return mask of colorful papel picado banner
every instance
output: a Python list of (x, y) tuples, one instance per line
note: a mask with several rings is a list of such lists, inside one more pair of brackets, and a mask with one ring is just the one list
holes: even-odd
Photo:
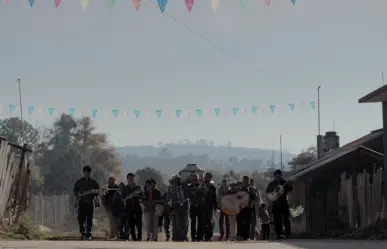
[[(221, 107), (209, 108), (183, 109), (182, 108), (170, 109), (162, 109), (148, 110), (125, 108), (119, 108), (109, 109), (105, 108), (99, 109), (98, 108), (88, 109), (71, 107), (67, 108), (59, 108), (51, 106), (47, 107), (29, 105), (25, 108), (29, 116), (39, 114), (37, 115), (42, 115), (46, 114), (49, 117), (61, 116), (62, 112), (71, 116), (75, 115), (90, 116), (95, 119), (99, 117), (99, 116), (110, 117), (114, 119), (119, 119), (125, 117), (131, 117), (134, 119), (138, 119), (150, 117), (154, 117), (158, 119), (167, 118), (179, 119), (189, 117), (203, 118), (208, 117), (232, 116), (236, 117), (245, 116), (255, 116), (268, 114), (272, 115), (284, 113), (286, 112), (291, 113), (308, 109), (312, 111), (316, 109), (317, 105), (315, 101), (303, 101), (286, 104), (276, 105), (277, 104), (265, 105), (256, 105), (244, 107), (219, 108)], [(15, 104), (0, 104), (0, 115), (19, 115), (20, 107)]]

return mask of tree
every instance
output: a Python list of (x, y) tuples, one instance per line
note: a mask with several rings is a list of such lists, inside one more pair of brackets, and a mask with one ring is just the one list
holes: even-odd
[(291, 166), (293, 170), (310, 163), (311, 162), (317, 160), (317, 151), (316, 147), (312, 146), (309, 146), (306, 150), (302, 150), (301, 153), (290, 162), (288, 164)]
[(21, 120), (17, 117), (11, 117), (11, 118), (0, 120), (0, 135), (6, 137), (9, 141), (19, 145), (26, 143), (33, 149), (38, 145), (41, 139), (40, 135), (38, 130), (32, 126), (29, 122), (23, 120), (24, 136), (24, 140), (23, 142), (22, 129), (22, 124)]
[(163, 193), (166, 191), (167, 187), (162, 176), (161, 172), (156, 169), (148, 167), (145, 167), (145, 168), (137, 170), (135, 173), (137, 179), (137, 183), (141, 185), (144, 185), (146, 180), (150, 179), (148, 178), (152, 178), (155, 180), (160, 191)]

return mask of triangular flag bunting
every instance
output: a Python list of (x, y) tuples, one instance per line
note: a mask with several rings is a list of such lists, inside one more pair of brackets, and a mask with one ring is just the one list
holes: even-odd
[(34, 110), (34, 106), (28, 106), (28, 113), (31, 115)]
[(35, 0), (29, 0), (30, 6), (31, 7), (33, 7)]
[(156, 115), (160, 118), (162, 114), (162, 110), (156, 110)]
[(58, 8), (62, 1), (63, 0), (54, 0), (54, 1), (56, 8)]
[(176, 110), (175, 113), (176, 113), (176, 117), (179, 118), (181, 114), (182, 111), (180, 110)]
[(220, 108), (216, 108), (214, 109), (216, 116), (218, 116), (220, 115)]
[(86, 10), (89, 4), (89, 0), (80, 0), (83, 11), (87, 11)]
[(251, 109), (253, 114), (256, 114), (257, 108), (257, 106), (252, 106)]
[(296, 1), (296, 0), (291, 0), (292, 3), (295, 7)]
[(112, 112), (114, 116), (114, 117), (116, 120), (119, 114), (119, 110), (115, 109), (116, 110), (112, 110)]
[(185, 0), (186, 6), (189, 12), (191, 12), (192, 8), (193, 8), (194, 2), (196, 0)]
[(164, 13), (167, 3), (167, 0), (157, 0), (159, 8), (160, 8), (161, 13)]
[(4, 4), (8, 4), (8, 0), (4, 0)]
[(140, 110), (134, 110), (135, 117), (138, 118), (139, 118), (140, 114)]
[(271, 3), (271, 0), (265, 0), (266, 5), (269, 7)]
[(274, 105), (270, 105), (270, 109), (272, 113), (274, 113), (276, 106)]
[(137, 12), (138, 11), (139, 11), (141, 4), (141, 0), (133, 0), (133, 5)]
[(196, 113), (198, 117), (201, 117), (202, 113), (203, 110), (201, 109), (196, 109)]
[(289, 103), (289, 106), (292, 112), (293, 110), (294, 112), (295, 107), (295, 103), (291, 103), (290, 105)]
[(245, 5), (244, 0), (239, 0), (239, 4), (242, 10), (244, 10)]
[(49, 108), (48, 109), (49, 115), (52, 116), (53, 116), (53, 111), (54, 113), (55, 108), (51, 107)]
[(237, 115), (237, 114), (239, 110), (239, 108), (238, 107), (234, 107), (233, 110), (233, 114), (234, 116)]
[(13, 113), (16, 107), (14, 104), (9, 104), (9, 109), (10, 113)]
[(69, 115), (72, 116), (75, 110), (75, 108), (69, 108), (68, 111)]
[(96, 118), (96, 115), (98, 111), (98, 109), (92, 109), (91, 113), (92, 111), (92, 117), (95, 118)]
[(116, 2), (116, 0), (108, 0), (108, 7), (111, 9), (113, 9)]
[(216, 12), (220, 4), (220, 0), (212, 0), (211, 3), (213, 11)]
[(315, 110), (316, 106), (315, 101), (310, 101), (310, 104), (313, 110)]

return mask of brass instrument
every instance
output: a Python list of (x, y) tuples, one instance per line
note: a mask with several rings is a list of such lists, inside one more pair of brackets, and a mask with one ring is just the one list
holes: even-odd
[(124, 198), (122, 198), (122, 200), (124, 204), (124, 208), (126, 208), (126, 201), (132, 199), (134, 197), (140, 196), (139, 195), (142, 191), (143, 193), (143, 189), (141, 186), (140, 188), (136, 190)]
[(284, 186), (280, 185), (279, 185), (273, 190), (273, 192), (267, 194), (267, 195), (269, 199), (269, 200), (274, 201), (278, 200), (284, 193), (285, 192), (284, 190)]

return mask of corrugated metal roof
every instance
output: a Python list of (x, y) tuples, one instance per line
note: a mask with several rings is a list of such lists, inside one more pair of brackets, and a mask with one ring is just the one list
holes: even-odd
[(319, 160), (310, 163), (293, 172), (292, 177), (291, 175), (288, 179), (292, 181), (293, 181), (297, 179), (302, 176), (303, 176), (320, 168), (345, 156), (351, 153), (360, 149), (365, 150), (369, 152), (378, 156), (383, 157), (383, 154), (380, 153), (372, 150), (363, 146), (352, 146), (349, 148), (340, 148), (340, 152), (338, 149), (335, 154), (328, 155), (325, 157)]

